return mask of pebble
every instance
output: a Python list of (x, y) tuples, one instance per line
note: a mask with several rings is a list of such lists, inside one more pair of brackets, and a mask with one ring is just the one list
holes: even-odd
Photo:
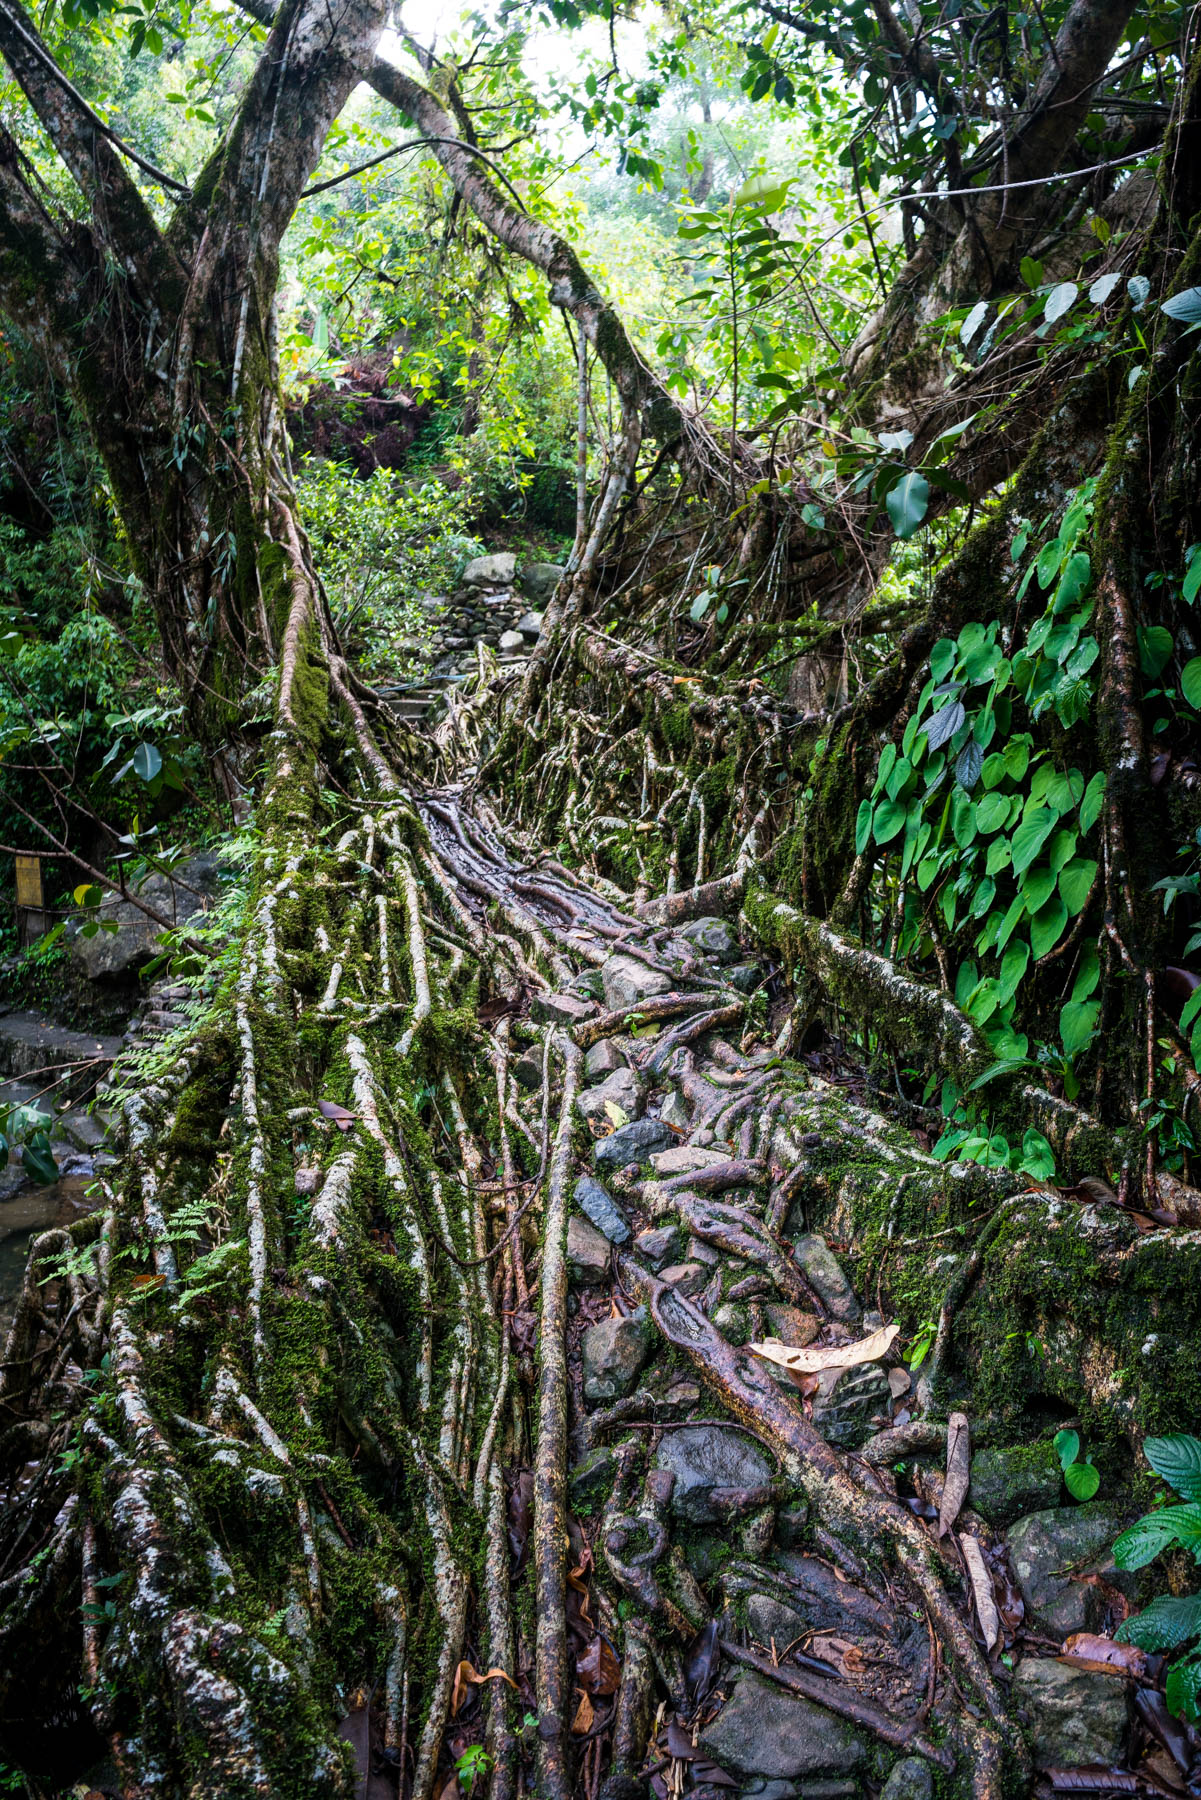
[(573, 1195), (574, 1202), (603, 1237), (613, 1243), (622, 1244), (630, 1239), (631, 1229), (627, 1219), (603, 1185), (588, 1175), (582, 1175), (576, 1183)]

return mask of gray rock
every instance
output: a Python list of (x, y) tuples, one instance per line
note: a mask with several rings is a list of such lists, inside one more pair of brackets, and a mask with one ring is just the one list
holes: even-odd
[(666, 1147), (671, 1141), (671, 1131), (657, 1119), (643, 1118), (621, 1127), (594, 1145), (594, 1162), (598, 1168), (618, 1169), (635, 1162), (640, 1163), (647, 1161), (653, 1152)]
[(577, 1110), (590, 1123), (612, 1125), (613, 1119), (608, 1110), (610, 1104), (618, 1107), (628, 1121), (637, 1118), (642, 1111), (644, 1088), (641, 1078), (630, 1067), (622, 1066), (596, 1086), (582, 1090), (577, 1099)]
[(501, 633), (498, 642), (498, 647), (502, 652), (509, 653), (525, 650), (525, 640), (520, 631), (509, 630)]
[(859, 1320), (861, 1310), (860, 1305), (840, 1264), (822, 1237), (812, 1234), (803, 1234), (794, 1241), (794, 1256), (810, 1284), (826, 1305), (834, 1318), (846, 1324)]
[(632, 958), (618, 954), (609, 957), (600, 970), (607, 1009), (614, 1011), (635, 1007), (640, 1001), (665, 994), (670, 990), (671, 982), (666, 974)]
[(519, 577), (519, 589), (534, 605), (545, 604), (552, 597), (565, 571), (562, 565), (545, 562), (533, 562), (524, 566)]
[(678, 1418), (686, 1416), (701, 1400), (701, 1390), (699, 1384), (686, 1378), (674, 1379), (656, 1400), (656, 1417)]
[(1127, 1722), (1127, 1705), (1124, 1682), (1112, 1677), (1071, 1667), (1053, 1658), (1042, 1660), (1025, 1658), (1019, 1666), (1013, 1684), (1013, 1703), (1028, 1719), (1035, 1762), (1041, 1766), (1112, 1765), (1120, 1759)]
[(1028, 1624), (1060, 1640), (1076, 1631), (1095, 1629), (1099, 1621), (1102, 1602), (1094, 1586), (1070, 1579), (1073, 1574), (1098, 1572), (1109, 1576), (1114, 1567), (1109, 1550), (1121, 1524), (1104, 1503), (1093, 1503), (1082, 1506), (1050, 1509), (1022, 1518), (1005, 1533), (1011, 1564), (1027, 1610)]
[[(744, 1782), (740, 1791), (742, 1800), (796, 1800), (801, 1791), (796, 1783), (782, 1779), (769, 1779), (765, 1777), (754, 1777)], [(857, 1784), (851, 1784), (857, 1790)]]
[(603, 1236), (612, 1243), (623, 1244), (629, 1240), (631, 1232), (627, 1219), (604, 1187), (592, 1177), (584, 1175), (577, 1180), (573, 1194), (574, 1202)]
[(576, 1508), (593, 1506), (608, 1493), (614, 1477), (615, 1459), (613, 1452), (605, 1446), (596, 1446), (569, 1473), (570, 1499)]
[(602, 1321), (586, 1329), (581, 1342), (585, 1400), (598, 1403), (617, 1400), (632, 1392), (652, 1346), (654, 1331), (645, 1308), (640, 1308), (628, 1318), (613, 1318)]
[(707, 1283), (710, 1272), (702, 1263), (687, 1261), (666, 1266), (659, 1271), (661, 1280), (685, 1296), (693, 1296), (701, 1291)]
[(777, 1545), (786, 1550), (795, 1549), (805, 1542), (810, 1522), (810, 1509), (807, 1501), (802, 1499), (780, 1508), (777, 1512), (774, 1537)]
[(688, 943), (694, 951), (719, 963), (729, 963), (736, 960), (740, 949), (736, 933), (726, 919), (710, 916), (688, 921), (680, 926), (678, 935)]
[(695, 1236), (690, 1236), (685, 1247), (685, 1260), (699, 1263), (711, 1270), (717, 1266), (721, 1259), (719, 1252), (711, 1246)]
[(711, 1321), (715, 1327), (731, 1344), (742, 1347), (749, 1339), (750, 1335), (748, 1314), (744, 1306), (738, 1303), (724, 1302), (715, 1307), (711, 1316)]
[(866, 1365), (824, 1372), (819, 1378), (819, 1387), (813, 1398), (812, 1424), (827, 1442), (844, 1449), (857, 1449), (876, 1430), (882, 1428), (879, 1421), (888, 1415), (890, 1397), (886, 1374), (878, 1365)]
[(865, 1638), (877, 1638), (891, 1645), (895, 1618), (889, 1608), (855, 1585), (840, 1579), (829, 1564), (803, 1551), (780, 1549), (773, 1559), (790, 1578), (790, 1603), (803, 1612), (810, 1630), (830, 1631), (862, 1642)]
[(541, 1086), (543, 1065), (541, 1056), (533, 1051), (527, 1051), (513, 1063), (513, 1073), (519, 1084), (528, 1091), (536, 1090)]
[(569, 1218), (567, 1233), (567, 1259), (570, 1279), (580, 1285), (595, 1285), (604, 1281), (608, 1274), (611, 1250), (609, 1240), (585, 1219), (573, 1215)]
[(540, 636), (543, 628), (544, 615), (542, 611), (532, 610), (522, 615), (517, 622), (516, 629), (526, 638), (533, 640)]
[(745, 1601), (746, 1623), (753, 1639), (766, 1647), (774, 1641), (778, 1654), (807, 1631), (807, 1621), (798, 1609), (789, 1605), (781, 1595), (773, 1592), (748, 1594)]
[(537, 994), (531, 1002), (531, 1017), (538, 1022), (571, 1026), (593, 1016), (596, 1010), (595, 1004), (572, 993)]
[(659, 1116), (663, 1122), (679, 1130), (687, 1130), (691, 1122), (691, 1114), (682, 1094), (673, 1088), (659, 1108)]
[(712, 1722), (700, 1733), (699, 1746), (710, 1759), (735, 1774), (787, 1780), (820, 1773), (840, 1773), (857, 1767), (866, 1758), (866, 1745), (845, 1722), (806, 1699), (791, 1695), (756, 1673), (748, 1670), (739, 1679), (733, 1694)]
[[(111, 890), (105, 890), (103, 899), (91, 917), (117, 926), (116, 933), (103, 929), (86, 938), (76, 926), (70, 939), (70, 953), (90, 981), (107, 981), (131, 975), (159, 951), (158, 940), (165, 927)], [(220, 894), (222, 859), (220, 851), (210, 849), (177, 865), (171, 876), (153, 872), (134, 887), (140, 899), (170, 921), (182, 926)]]
[(978, 1450), (972, 1457), (967, 1505), (995, 1527), (1004, 1528), (1025, 1514), (1056, 1507), (1061, 1495), (1062, 1477), (1059, 1461), (1050, 1443)]
[(672, 1513), (691, 1524), (717, 1523), (719, 1516), (710, 1505), (710, 1496), (715, 1488), (762, 1486), (771, 1480), (773, 1471), (768, 1457), (750, 1437), (717, 1424), (694, 1425), (666, 1434), (655, 1457), (655, 1467), (670, 1470), (676, 1477), (671, 1500)]
[(668, 1177), (684, 1173), (694, 1173), (709, 1167), (716, 1166), (728, 1160), (723, 1151), (687, 1144), (674, 1144), (668, 1149), (652, 1156), (652, 1164), (657, 1175)]
[(752, 962), (731, 965), (725, 969), (723, 979), (737, 991), (749, 994), (759, 985), (763, 976), (762, 964)]
[(678, 1258), (682, 1250), (683, 1234), (679, 1227), (665, 1226), (641, 1231), (635, 1239), (634, 1247), (640, 1256), (656, 1270)]
[(895, 1764), (889, 1774), (880, 1795), (880, 1800), (932, 1800), (933, 1782), (929, 1766), (918, 1757), (907, 1757)]
[(106, 1139), (109, 1123), (108, 1116), (102, 1113), (91, 1113), (71, 1111), (61, 1116), (54, 1126), (54, 1136), (64, 1138), (80, 1150), (90, 1152), (100, 1148)]
[(469, 562), (463, 571), (461, 581), (463, 585), (480, 587), (487, 586), (503, 587), (512, 585), (516, 575), (516, 557), (513, 553), (503, 552), (478, 557)]
[(625, 1066), (625, 1059), (614, 1040), (609, 1038), (604, 1038), (589, 1048), (584, 1057), (584, 1065), (585, 1073), (590, 1080), (602, 1079)]

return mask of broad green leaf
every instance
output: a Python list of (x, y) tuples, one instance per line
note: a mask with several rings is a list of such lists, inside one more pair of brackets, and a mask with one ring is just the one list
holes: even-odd
[(1039, 584), (1044, 589), (1048, 588), (1059, 572), (1063, 553), (1063, 547), (1058, 537), (1044, 545), (1040, 551), (1035, 565)]
[(952, 796), (951, 809), (952, 833), (960, 849), (966, 849), (977, 835), (976, 813), (974, 805), (966, 791), (957, 787)]
[(1035, 960), (1039, 959), (1054, 947), (1067, 923), (1068, 913), (1061, 899), (1056, 895), (1031, 917), (1031, 944)]
[(1191, 1655), (1177, 1660), (1166, 1672), (1164, 1693), (1169, 1710), (1176, 1716), (1188, 1720), (1193, 1726), (1201, 1722), (1201, 1659), (1195, 1652)]
[(922, 727), (926, 732), (930, 749), (934, 750), (943, 746), (953, 737), (963, 724), (966, 716), (962, 702), (954, 700), (940, 709), (923, 722)]
[(1098, 865), (1095, 861), (1084, 858), (1075, 858), (1061, 870), (1058, 880), (1059, 891), (1070, 917), (1076, 917), (1084, 908), (1097, 873)]
[(1201, 1595), (1175, 1597), (1158, 1596), (1142, 1611), (1124, 1621), (1114, 1633), (1116, 1641), (1134, 1645), (1150, 1652), (1176, 1650), (1201, 1633)]
[(1087, 1502), (1095, 1496), (1100, 1486), (1100, 1473), (1092, 1464), (1075, 1462), (1064, 1470), (1064, 1480), (1070, 1494), (1079, 1502)]
[(137, 746), (133, 754), (132, 763), (135, 774), (142, 780), (146, 782), (152, 781), (162, 768), (162, 756), (154, 745), (144, 742)]
[(1023, 737), (1013, 739), (1006, 744), (1002, 753), (1007, 771), (1013, 780), (1021, 782), (1024, 778), (1029, 765), (1030, 747), (1028, 740)]
[(899, 799), (913, 772), (912, 765), (906, 757), (898, 757), (885, 785), (885, 790), (889, 798), (895, 800)]
[(1053, 324), (1066, 315), (1075, 301), (1079, 290), (1074, 282), (1067, 281), (1056, 284), (1047, 297), (1044, 309), (1044, 316), (1047, 322)]
[(1161, 309), (1165, 315), (1179, 322), (1191, 325), (1201, 323), (1201, 287), (1195, 286), (1178, 293), (1164, 302)]
[(996, 838), (989, 846), (985, 864), (986, 872), (989, 876), (995, 876), (1010, 865), (1012, 852), (1009, 840), (1005, 838)]
[(897, 749), (895, 743), (889, 742), (883, 748), (880, 755), (873, 793), (877, 794), (884, 789), (897, 759)]
[(1100, 979), (1100, 970), (1099, 957), (1095, 944), (1089, 943), (1081, 951), (1078, 969), (1071, 996), (1072, 1001), (1080, 1001), (1088, 998), (1094, 991)]
[(22, 1162), (26, 1171), (34, 1181), (46, 1185), (52, 1184), (58, 1180), (58, 1170), (51, 1150), (49, 1138), (46, 1132), (40, 1131), (33, 1134), (22, 1150)]
[(996, 788), (1005, 777), (1006, 771), (1004, 756), (999, 752), (993, 752), (986, 757), (981, 769), (981, 780), (984, 787), (990, 790)]
[(1099, 305), (1103, 304), (1110, 296), (1121, 281), (1121, 272), (1111, 272), (1101, 276), (1093, 282), (1089, 289), (1088, 296), (1091, 303)]
[(878, 845), (885, 845), (898, 835), (905, 823), (906, 808), (898, 802), (884, 799), (876, 807), (873, 819), (873, 834)]
[(886, 498), (886, 507), (898, 539), (906, 540), (914, 534), (925, 517), (928, 509), (930, 488), (927, 479), (918, 471), (910, 471), (891, 489)]
[(1021, 1159), (1018, 1165), (1018, 1171), (1027, 1174), (1033, 1179), (1041, 1181), (1051, 1181), (1055, 1174), (1055, 1157), (1051, 1146), (1043, 1134), (1032, 1128), (1024, 1132)]
[(1038, 867), (1027, 872), (1020, 884), (1029, 910), (1032, 914), (1040, 909), (1047, 901), (1055, 890), (1057, 878), (1054, 871), (1046, 867)]
[(1068, 1001), (1060, 1011), (1060, 1036), (1065, 1055), (1072, 1058), (1086, 1048), (1093, 1038), (1100, 1009), (1100, 1002), (1088, 1000), (1084, 1001)]
[(1007, 796), (992, 792), (984, 795), (977, 806), (977, 824), (980, 831), (985, 834), (990, 834), (1001, 828), (1008, 818), (1009, 804)]
[(1143, 1517), (1119, 1536), (1113, 1546), (1114, 1559), (1119, 1568), (1130, 1569), (1142, 1568), (1174, 1543), (1192, 1544), (1201, 1541), (1201, 1505), (1195, 1504), (1162, 1508)]
[(941, 681), (949, 674), (956, 661), (957, 651), (956, 641), (947, 637), (936, 642), (930, 656), (930, 665), (931, 671), (936, 680)]
[(872, 829), (872, 815), (873, 809), (871, 800), (865, 798), (860, 804), (857, 814), (855, 840), (856, 855), (863, 854), (871, 837)]
[(1023, 940), (1019, 940), (1007, 946), (1002, 959), (999, 981), (1002, 1003), (1006, 1003), (1012, 998), (1025, 974), (1030, 960), (1030, 946)]
[(1053, 1446), (1060, 1464), (1061, 1470), (1065, 1470), (1079, 1458), (1081, 1442), (1078, 1432), (1072, 1429), (1063, 1429), (1056, 1433), (1053, 1439)]
[(1058, 613), (1076, 605), (1087, 589), (1091, 578), (1091, 565), (1089, 557), (1085, 552), (1077, 551), (1071, 555), (1064, 569), (1054, 594), (1052, 603), (1054, 611)]
[[(1185, 665), (1181, 675), (1181, 691), (1186, 702), (1195, 710), (1201, 711), (1201, 656), (1193, 658)], [(1201, 569), (1201, 562), (1197, 565)]]
[(1061, 826), (1052, 834), (1047, 847), (1047, 858), (1049, 867), (1057, 874), (1074, 855), (1078, 844), (1078, 834), (1069, 827)]
[(1201, 1501), (1201, 1439), (1187, 1434), (1173, 1434), (1168, 1436), (1147, 1438), (1142, 1447), (1150, 1465), (1174, 1490), (1190, 1501)]
[(1013, 867), (1016, 874), (1021, 875), (1032, 865), (1058, 821), (1058, 814), (1047, 806), (1036, 806), (1028, 813), (1014, 833), (1011, 841)]
[(1192, 547), (1191, 553), (1182, 588), (1182, 597), (1186, 603), (1192, 604), (1201, 590), (1201, 543)]
[(1079, 814), (1081, 831), (1086, 833), (1090, 830), (1100, 815), (1104, 797), (1106, 778), (1104, 772), (1099, 771), (1090, 780), (1081, 801)]
[(1025, 898), (1019, 893), (1012, 902), (997, 933), (996, 946), (998, 952), (1003, 951), (1014, 930), (1026, 913)]
[(955, 780), (965, 790), (970, 791), (978, 781), (983, 761), (983, 751), (974, 737), (969, 739), (960, 752), (955, 763)]
[(1153, 679), (1160, 675), (1173, 654), (1174, 645), (1171, 632), (1162, 626), (1137, 627), (1137, 637), (1141, 667), (1144, 674)]
[(921, 892), (927, 892), (937, 878), (942, 865), (942, 857), (932, 854), (923, 857), (919, 864), (917, 874), (918, 887)]
[(752, 176), (741, 185), (734, 197), (734, 206), (751, 207), (764, 212), (775, 212), (784, 203), (792, 178), (763, 173)]

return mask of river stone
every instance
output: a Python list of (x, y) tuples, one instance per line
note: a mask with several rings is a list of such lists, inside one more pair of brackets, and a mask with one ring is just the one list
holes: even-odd
[(704, 1288), (711, 1272), (702, 1264), (693, 1260), (664, 1266), (659, 1272), (660, 1279), (680, 1293), (689, 1297), (694, 1296)]
[(610, 1038), (604, 1038), (589, 1048), (584, 1057), (584, 1065), (585, 1073), (590, 1080), (602, 1079), (625, 1066), (625, 1059), (614, 1040)]
[(644, 1089), (640, 1077), (630, 1068), (622, 1066), (597, 1085), (583, 1090), (577, 1098), (577, 1109), (588, 1122), (598, 1124), (612, 1124), (612, 1116), (607, 1109), (610, 1104), (618, 1107), (628, 1120), (637, 1118), (642, 1109)]
[(521, 616), (517, 623), (516, 630), (522, 634), (523, 638), (536, 639), (540, 636), (543, 628), (544, 615), (543, 611), (531, 610)]
[(655, 1467), (670, 1470), (676, 1477), (671, 1500), (673, 1514), (691, 1524), (715, 1523), (719, 1516), (709, 1503), (713, 1489), (759, 1487), (772, 1480), (772, 1466), (765, 1452), (750, 1437), (717, 1424), (699, 1424), (666, 1434), (655, 1456)]
[(509, 653), (525, 650), (525, 640), (521, 632), (517, 630), (508, 630), (501, 633), (498, 642), (498, 647), (502, 652)]
[(606, 1189), (592, 1177), (584, 1175), (577, 1180), (573, 1194), (574, 1202), (603, 1236), (612, 1243), (621, 1244), (626, 1242), (631, 1236), (629, 1223)]
[(516, 555), (509, 552), (501, 552), (478, 557), (469, 562), (463, 571), (461, 581), (462, 585), (479, 587), (488, 586), (504, 587), (512, 585), (516, 575)]
[(1095, 1587), (1070, 1578), (1071, 1574), (1104, 1573), (1109, 1578), (1114, 1568), (1110, 1548), (1121, 1527), (1117, 1518), (1103, 1502), (1073, 1507), (1048, 1509), (1022, 1518), (1005, 1533), (1011, 1562), (1026, 1607), (1028, 1624), (1060, 1640), (1077, 1631), (1095, 1629), (1099, 1622), (1102, 1603)]
[(676, 1259), (681, 1253), (683, 1235), (679, 1227), (665, 1226), (642, 1231), (636, 1237), (634, 1246), (639, 1255), (655, 1270)]
[(978, 1450), (972, 1457), (967, 1505), (995, 1527), (1004, 1528), (1025, 1514), (1055, 1507), (1060, 1498), (1062, 1478), (1059, 1461), (1050, 1443)]
[(933, 1779), (928, 1764), (916, 1757), (906, 1757), (894, 1765), (888, 1776), (880, 1795), (880, 1800), (932, 1800), (933, 1790)]
[(607, 1402), (623, 1398), (633, 1390), (654, 1341), (654, 1331), (645, 1308), (640, 1308), (628, 1318), (609, 1318), (589, 1327), (583, 1334), (581, 1345), (585, 1399), (592, 1402)]
[(782, 1343), (791, 1347), (804, 1347), (810, 1344), (820, 1335), (821, 1321), (812, 1313), (790, 1304), (769, 1302), (763, 1308), (768, 1331)]
[(688, 921), (679, 927), (678, 935), (696, 952), (719, 963), (728, 963), (736, 960), (740, 948), (736, 934), (727, 920), (713, 916), (707, 916)]
[(686, 1102), (679, 1090), (672, 1089), (659, 1108), (659, 1116), (664, 1123), (680, 1130), (686, 1130), (690, 1126), (691, 1116)]
[(600, 969), (606, 1005), (609, 1010), (615, 1011), (633, 1008), (641, 1001), (665, 994), (670, 990), (671, 982), (666, 974), (627, 956), (616, 954), (609, 957)]
[(547, 562), (531, 562), (522, 568), (519, 578), (520, 591), (535, 605), (544, 604), (551, 599), (565, 571), (563, 565)]
[(620, 1169), (631, 1163), (644, 1163), (653, 1152), (666, 1147), (673, 1140), (670, 1130), (657, 1119), (643, 1118), (622, 1126), (608, 1136), (597, 1141), (593, 1149), (594, 1162), (598, 1168)]
[(537, 1022), (565, 1025), (570, 1027), (591, 1017), (596, 1011), (595, 1004), (573, 993), (537, 994), (531, 1002), (530, 1010), (531, 1016)]
[(845, 1722), (808, 1700), (792, 1695), (751, 1670), (741, 1674), (733, 1694), (698, 1739), (702, 1752), (722, 1767), (739, 1775), (786, 1779), (821, 1773), (838, 1773), (858, 1767), (867, 1753), (864, 1743)]
[(1127, 1703), (1124, 1682), (1104, 1674), (1077, 1669), (1054, 1659), (1024, 1658), (1016, 1673), (1012, 1691), (1014, 1704), (1028, 1719), (1035, 1762), (1041, 1766), (1111, 1765), (1119, 1761), (1127, 1723)]
[(610, 1242), (591, 1223), (573, 1214), (569, 1219), (567, 1233), (567, 1259), (570, 1278), (579, 1285), (595, 1285), (604, 1281), (608, 1274), (610, 1259)]
[(728, 1160), (724, 1152), (714, 1150), (706, 1147), (687, 1144), (674, 1144), (667, 1149), (652, 1156), (651, 1163), (657, 1175), (667, 1177), (685, 1173), (694, 1173), (720, 1164)]
[(841, 1322), (850, 1324), (860, 1320), (861, 1307), (838, 1260), (821, 1236), (806, 1233), (796, 1238), (794, 1245), (795, 1259), (812, 1287), (830, 1311), (831, 1316)]
[(746, 1623), (753, 1639), (766, 1647), (774, 1641), (777, 1653), (781, 1653), (808, 1629), (807, 1622), (803, 1615), (776, 1592), (761, 1592), (748, 1595), (745, 1600)]

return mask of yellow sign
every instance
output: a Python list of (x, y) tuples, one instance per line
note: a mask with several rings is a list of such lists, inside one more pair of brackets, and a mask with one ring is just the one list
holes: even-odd
[(29, 855), (16, 855), (15, 860), (16, 886), (16, 903), (19, 907), (41, 909), (44, 903), (43, 896), (41, 857)]

